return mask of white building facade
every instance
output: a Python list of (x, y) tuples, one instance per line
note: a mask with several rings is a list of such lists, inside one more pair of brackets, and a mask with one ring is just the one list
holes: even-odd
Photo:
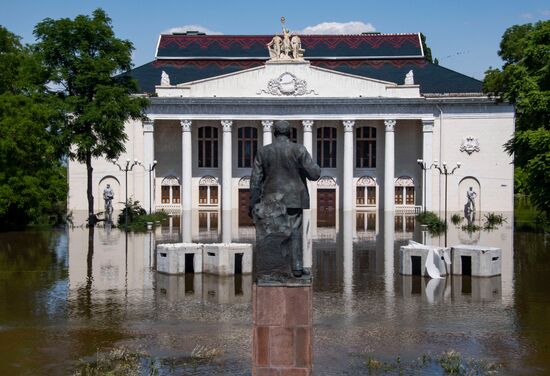
[[(514, 108), (482, 95), (480, 82), (427, 62), (418, 34), (337, 36), (301, 36), (305, 59), (267, 59), (266, 36), (213, 36), (184, 34), (161, 36), (155, 61), (130, 72), (150, 98), (146, 121), (130, 121), (125, 124), (129, 140), (120, 161), (137, 160), (142, 162), (126, 174), (108, 160), (94, 160), (95, 209), (103, 211), (102, 192), (107, 183), (115, 190), (115, 208), (121, 209), (126, 190), (148, 210), (163, 210), (180, 215), (183, 240), (192, 240), (202, 227), (221, 234), (222, 241), (228, 242), (238, 237), (240, 228), (252, 225), (248, 216), (249, 182), (253, 159), (258, 149), (272, 141), (272, 125), (275, 120), (288, 120), (293, 128), (292, 140), (303, 144), (322, 168), (322, 178), (310, 184), (311, 210), (304, 214), (314, 237), (322, 227), (339, 227), (339, 212), (357, 212), (355, 226), (379, 226), (369, 223), (370, 214), (383, 212), (416, 213), (423, 208), (443, 214), (446, 189), (448, 212), (462, 212), (467, 202), (467, 190), (475, 191), (475, 205), (478, 212), (513, 212), (513, 160), (502, 148), (514, 131)], [(86, 212), (86, 172), (84, 166), (72, 161), (69, 165), (69, 208), (75, 212)], [(429, 167), (436, 163), (451, 170), (460, 162), (460, 168), (446, 178), (433, 167), (424, 174), (418, 163), (419, 158)]]

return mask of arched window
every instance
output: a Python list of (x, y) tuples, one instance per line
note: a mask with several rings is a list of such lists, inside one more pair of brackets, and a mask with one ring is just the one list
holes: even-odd
[(250, 127), (242, 127), (238, 129), (238, 167), (241, 168), (252, 167), (255, 156), (257, 151), (258, 139), (258, 132), (256, 128)]
[(180, 204), (180, 186), (179, 179), (174, 176), (168, 176), (163, 179), (161, 183), (161, 203), (165, 204), (169, 204), (171, 203), (176, 204)]
[(376, 182), (373, 177), (368, 176), (364, 176), (359, 179), (357, 183), (356, 192), (356, 204), (361, 206), (366, 205), (376, 205)]
[(415, 190), (414, 183), (413, 179), (407, 176), (402, 176), (397, 179), (395, 183), (395, 205), (415, 205)]
[(207, 168), (214, 168), (218, 167), (218, 129), (215, 127), (206, 126), (198, 128), (198, 167)]
[(337, 144), (337, 129), (333, 127), (323, 127), (317, 129), (317, 161), (319, 166), (323, 168), (336, 168)]
[(215, 177), (210, 176), (206, 176), (201, 178), (199, 182), (199, 205), (217, 205), (219, 201), (218, 188), (218, 182)]
[(376, 168), (376, 127), (360, 127), (356, 129), (356, 168)]

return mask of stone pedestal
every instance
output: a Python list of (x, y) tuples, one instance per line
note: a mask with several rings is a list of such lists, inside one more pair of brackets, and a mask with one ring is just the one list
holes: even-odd
[(252, 374), (257, 376), (268, 375), (312, 375), (312, 288), (311, 284), (296, 284), (264, 285), (253, 283), (253, 339)]

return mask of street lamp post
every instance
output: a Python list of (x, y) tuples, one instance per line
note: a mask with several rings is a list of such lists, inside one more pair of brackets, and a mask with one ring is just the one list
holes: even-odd
[(436, 163), (433, 163), (428, 167), (427, 163), (421, 159), (418, 159), (417, 162), (422, 170), (423, 170), (423, 180), (422, 184), (423, 190), (423, 212), (425, 215), (426, 211), (426, 180), (427, 170), (431, 170), (437, 163), (437, 161), (434, 162)]
[(127, 229), (128, 221), (128, 178), (127, 180), (128, 175), (128, 171), (132, 170), (134, 166), (139, 165), (137, 164), (141, 165), (140, 161), (136, 159), (132, 162), (127, 158), (123, 167), (118, 163), (116, 159), (112, 159), (112, 163), (116, 165), (119, 169), (121, 171), (125, 173), (125, 229)]
[(152, 213), (152, 184), (151, 180), (152, 176), (151, 176), (153, 171), (154, 171), (158, 161), (154, 160), (152, 166), (150, 163), (148, 167), (146, 167), (142, 165), (147, 172), (148, 170), (149, 178), (149, 213)]
[(434, 161), (434, 167), (439, 171), (440, 175), (444, 175), (445, 177), (445, 221), (444, 219), (445, 227), (445, 247), (447, 247), (447, 189), (448, 177), (449, 175), (453, 175), (455, 171), (459, 168), (460, 168), (461, 164), (460, 162), (457, 162), (455, 167), (450, 171), (449, 171), (447, 167), (447, 163), (445, 162), (442, 163), (442, 166), (439, 166), (438, 161)]

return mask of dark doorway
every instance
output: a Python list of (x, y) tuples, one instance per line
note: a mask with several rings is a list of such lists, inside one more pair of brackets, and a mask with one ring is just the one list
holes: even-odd
[(317, 227), (335, 227), (336, 211), (336, 207), (335, 203), (336, 191), (335, 189), (317, 189)]
[(242, 274), (242, 269), (243, 255), (245, 254), (241, 253), (237, 253), (235, 254), (234, 265), (234, 273), (237, 274)]
[(472, 276), (471, 275), (471, 256), (461, 256), (462, 271), (462, 275)]
[(252, 226), (253, 224), (252, 220), (248, 215), (250, 199), (250, 189), (239, 189), (239, 206), (238, 204), (239, 212), (238, 216), (239, 218), (239, 226)]
[(413, 275), (411, 278), (411, 294), (414, 295), (420, 295), (422, 292), (422, 284), (423, 280), (421, 276), (419, 275)]
[(422, 273), (422, 269), (421, 256), (411, 256), (411, 265), (412, 275), (420, 276)]
[(194, 273), (194, 254), (192, 253), (186, 253), (185, 256), (185, 273)]

